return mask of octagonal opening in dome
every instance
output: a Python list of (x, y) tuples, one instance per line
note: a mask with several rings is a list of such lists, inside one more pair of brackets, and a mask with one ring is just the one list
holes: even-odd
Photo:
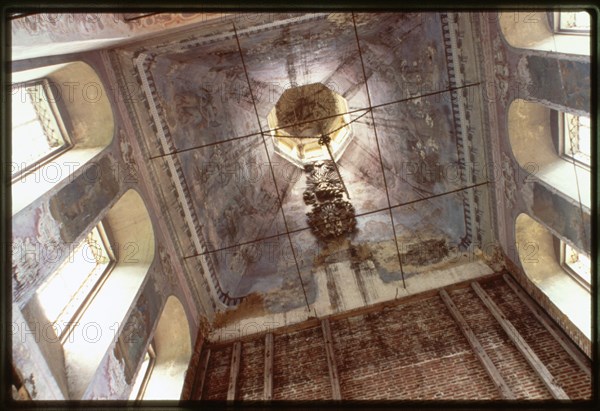
[(349, 114), (342, 114), (348, 112), (348, 105), (346, 99), (319, 82), (307, 85), (291, 88), (283, 93), (269, 114), (267, 119), (276, 153), (301, 168), (317, 161), (331, 159), (326, 146), (319, 143), (320, 136), (330, 136), (329, 145), (334, 160), (338, 161), (350, 142), (352, 137)]

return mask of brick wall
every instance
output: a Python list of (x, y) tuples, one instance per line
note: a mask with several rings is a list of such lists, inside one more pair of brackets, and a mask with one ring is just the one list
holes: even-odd
[(240, 370), (236, 393), (236, 399), (247, 400), (261, 400), (263, 395), (264, 371), (264, 336), (242, 343)]
[(475, 335), (517, 399), (553, 399), (537, 375), (517, 349), (511, 342), (500, 326), (472, 289), (468, 288), (449, 293), (462, 315), (468, 323)]
[(288, 334), (276, 335), (274, 339), (273, 390), (273, 400), (314, 400), (331, 399), (331, 388), (328, 368), (321, 328), (316, 327)]
[(208, 372), (205, 380), (204, 389), (202, 395), (202, 399), (213, 400), (226, 400), (229, 381), (229, 375), (232, 352), (232, 345), (217, 349), (211, 349), (208, 366)]
[(492, 383), (486, 376), (457, 325), (453, 322), (439, 296), (425, 300), (331, 323), (332, 333), (341, 382), (342, 399), (379, 399), (478, 398), (489, 399), (496, 398), (496, 391)]
[[(342, 400), (406, 399), (413, 400), (427, 399), (500, 400), (499, 393), (440, 297), (431, 293), (426, 296), (368, 313), (359, 314), (346, 318), (330, 318), (333, 350), (338, 372)], [(331, 398), (332, 391), (322, 329), (313, 322), (304, 329), (294, 331), (274, 330), (273, 400), (318, 400)], [(447, 291), (499, 372), (518, 399), (553, 399), (546, 387), (472, 289), (465, 287)], [(571, 399), (588, 399), (591, 394), (591, 381), (499, 276), (480, 283), (544, 364)], [(236, 398), (244, 400), (263, 399), (264, 335), (258, 335), (242, 341), (242, 352)], [(232, 342), (225, 345), (213, 345), (202, 399), (226, 399)]]
[(484, 288), (503, 312), (507, 318), (515, 327), (519, 333), (531, 347), (569, 397), (575, 399), (591, 399), (591, 380), (586, 374), (582, 373), (579, 367), (571, 357), (543, 326), (533, 316), (529, 315), (529, 309), (509, 287), (502, 279), (496, 279), (482, 287)]

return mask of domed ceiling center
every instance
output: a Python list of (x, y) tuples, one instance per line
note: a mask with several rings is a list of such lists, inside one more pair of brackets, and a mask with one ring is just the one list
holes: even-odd
[[(339, 159), (350, 142), (352, 137), (349, 114), (343, 114), (348, 112), (348, 104), (342, 96), (320, 83), (315, 83), (288, 89), (281, 96), (275, 106), (268, 115), (268, 122), (276, 152), (287, 160), (302, 168), (306, 165), (322, 160), (330, 160), (332, 155), (335, 162)], [(321, 137), (329, 138), (328, 142), (331, 156), (328, 152), (328, 148)]]

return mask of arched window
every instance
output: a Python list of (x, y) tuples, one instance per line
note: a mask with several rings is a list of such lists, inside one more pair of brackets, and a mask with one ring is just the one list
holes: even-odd
[(39, 303), (46, 317), (53, 325), (57, 331), (58, 337), (64, 342), (83, 313), (110, 274), (115, 265), (115, 259), (112, 247), (114, 243), (109, 236), (109, 227), (101, 222), (89, 232), (85, 238), (75, 247), (73, 247), (69, 256), (59, 268), (37, 289), (36, 294)]
[(556, 12), (544, 11), (513, 11), (499, 13), (500, 28), (505, 39), (511, 47), (526, 49), (584, 55), (590, 55), (590, 13), (583, 11)]
[(570, 198), (589, 208), (591, 204), (591, 186), (589, 166), (590, 150), (590, 140), (589, 117), (556, 111), (541, 104), (520, 99), (516, 99), (511, 103), (508, 113), (508, 128), (510, 145), (514, 156), (521, 168), (532, 176), (557, 189)]
[(148, 348), (146, 355), (139, 369), (131, 392), (130, 399), (145, 400), (179, 400), (181, 395), (186, 372), (191, 355), (191, 336), (186, 315), (183, 306), (175, 296), (169, 296), (159, 320), (151, 343)]
[(12, 161), (10, 165), (12, 178), (12, 201), (13, 215), (61, 182), (108, 146), (112, 140), (114, 132), (114, 118), (107, 94), (100, 79), (92, 67), (82, 62), (73, 62), (12, 73), (11, 108), (12, 136)]
[(517, 218), (515, 224), (516, 242), (519, 258), (526, 275), (550, 300), (556, 307), (568, 317), (571, 321), (587, 338), (591, 338), (591, 295), (589, 290), (590, 268), (589, 256), (564, 239), (556, 237), (544, 226), (526, 214), (522, 213)]
[(47, 326), (42, 327), (45, 338), (41, 345), (56, 378), (63, 386), (69, 399), (81, 399), (111, 343), (120, 332), (129, 309), (142, 285), (154, 256), (155, 241), (151, 221), (143, 200), (136, 190), (131, 189), (126, 192), (79, 244), (75, 245), (66, 262), (40, 286), (25, 308), (24, 313), (27, 317)]
[(14, 85), (11, 102), (12, 112), (11, 118), (12, 122), (12, 154), (11, 173), (13, 180), (28, 173), (36, 166), (44, 163), (71, 146), (70, 139), (65, 129), (61, 113), (57, 106), (54, 94), (47, 79), (43, 79)]

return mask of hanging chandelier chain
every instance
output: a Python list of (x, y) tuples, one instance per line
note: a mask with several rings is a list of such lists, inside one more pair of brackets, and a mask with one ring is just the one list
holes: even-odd
[(318, 142), (319, 145), (323, 146), (323, 145), (327, 146), (327, 147), (329, 151), (329, 145), (331, 141), (331, 138), (329, 134), (325, 134), (320, 136)]

